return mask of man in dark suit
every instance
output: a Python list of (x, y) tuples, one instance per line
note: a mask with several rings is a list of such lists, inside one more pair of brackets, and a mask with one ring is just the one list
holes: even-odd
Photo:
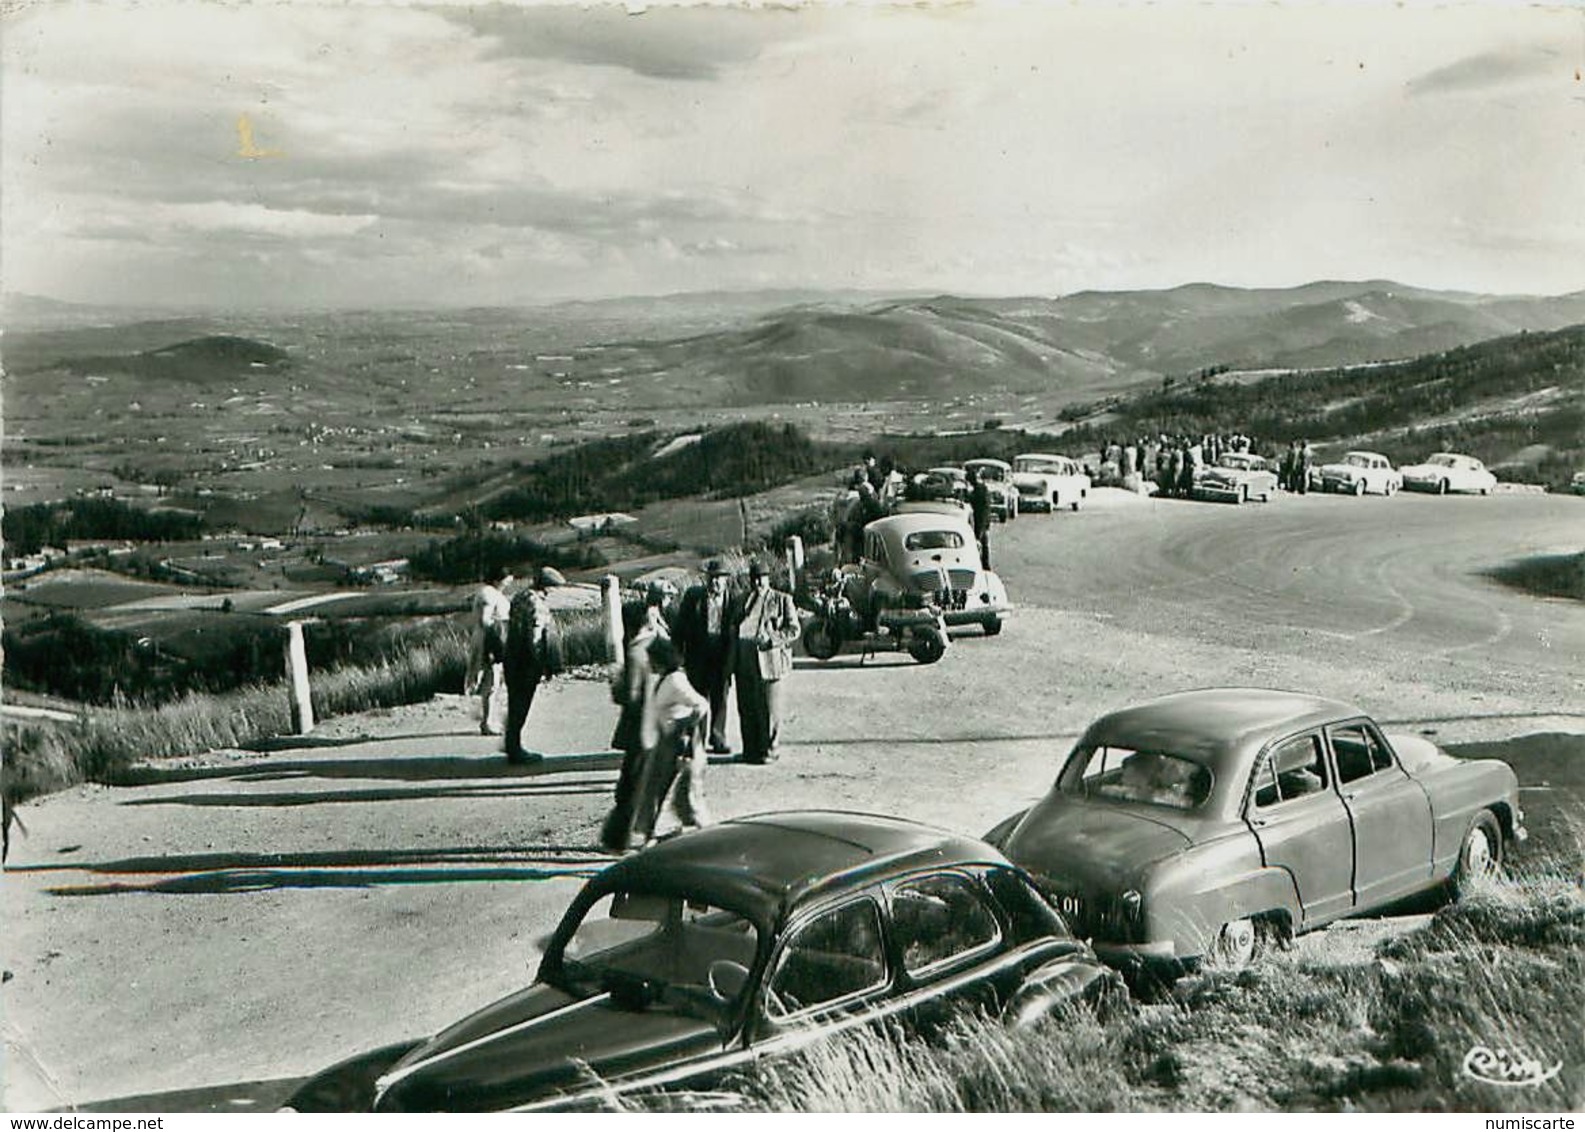
[(737, 681), (737, 700), (745, 763), (762, 764), (775, 760), (779, 737), (782, 681), (792, 669), (791, 647), (802, 629), (792, 595), (771, 587), (768, 567), (756, 558), (749, 566), (750, 588), (734, 602), (730, 621), (735, 642), (733, 670)]
[(731, 683), (734, 637), (730, 620), (732, 600), (727, 569), (719, 559), (712, 559), (706, 565), (704, 582), (689, 588), (681, 598), (674, 623), (672, 639), (682, 653), (683, 667), (689, 683), (708, 700), (710, 707), (708, 748), (711, 753), (725, 753), (730, 750), (726, 737), (728, 690)]
[(541, 567), (532, 586), (518, 591), (510, 602), (503, 667), (508, 699), (504, 743), (508, 763), (519, 765), (539, 762), (541, 755), (524, 750), (521, 735), (539, 684), (559, 672), (561, 665), (561, 646), (559, 630), (545, 594), (551, 587), (566, 585), (565, 578), (553, 567)]

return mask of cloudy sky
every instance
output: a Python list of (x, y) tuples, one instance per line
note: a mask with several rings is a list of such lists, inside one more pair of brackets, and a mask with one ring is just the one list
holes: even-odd
[(25, 0), (5, 8), (0, 156), (4, 289), (76, 301), (279, 306), (518, 304), (568, 298), (783, 286), (1053, 295), (1079, 289), (1161, 287), (1199, 280), (1246, 286), (1366, 278), (1487, 292), (1561, 293), (1585, 287), (1585, 7), (1497, 3), (1177, 3), (729, 8), (406, 5), (149, 0), (137, 5)]

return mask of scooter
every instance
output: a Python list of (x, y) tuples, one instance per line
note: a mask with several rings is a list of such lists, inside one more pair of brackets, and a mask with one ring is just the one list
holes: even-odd
[(822, 662), (856, 646), (862, 650), (861, 660), (882, 651), (904, 651), (921, 664), (933, 664), (943, 656), (950, 640), (940, 608), (928, 597), (920, 598), (916, 604), (883, 606), (866, 615), (860, 607), (872, 605), (853, 572), (838, 570), (803, 603), (813, 614), (802, 632), (802, 646), (808, 655)]

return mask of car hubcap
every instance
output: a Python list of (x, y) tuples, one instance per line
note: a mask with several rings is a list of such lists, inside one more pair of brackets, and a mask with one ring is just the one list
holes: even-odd
[(1223, 925), (1219, 939), (1219, 957), (1224, 964), (1230, 967), (1242, 967), (1254, 958), (1256, 947), (1256, 929), (1252, 920), (1244, 919)]
[(1466, 857), (1466, 869), (1470, 876), (1489, 876), (1495, 871), (1495, 860), (1491, 844), (1484, 829), (1478, 828), (1471, 832)]

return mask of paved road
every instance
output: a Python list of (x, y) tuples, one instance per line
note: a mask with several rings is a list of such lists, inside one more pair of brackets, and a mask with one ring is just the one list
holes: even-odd
[[(604, 863), (591, 841), (616, 776), (606, 745), (615, 713), (600, 683), (557, 683), (534, 708), (527, 741), (552, 756), (539, 768), (510, 768), (473, 729), (461, 697), (324, 724), (311, 743), (269, 754), (234, 752), (159, 766), (133, 786), (73, 790), (23, 807), (30, 833), (15, 843), (3, 883), (5, 1106), (16, 1111), (94, 1102), (106, 1108), (271, 1105), (291, 1079), (360, 1049), (432, 1030), (518, 986), (579, 877)], [(1024, 517), (995, 531), (993, 553), (1021, 609), (997, 639), (966, 632), (933, 667), (894, 657), (797, 662), (785, 758), (766, 769), (725, 763), (712, 768), (708, 792), (718, 816), (808, 805), (885, 810), (977, 833), (1042, 793), (1078, 730), (1098, 713), (1155, 694), (1214, 683), (1299, 687), (1355, 701), (1377, 715), (1454, 742), (1585, 727), (1585, 606), (1513, 594), (1478, 576), (1477, 570), (1521, 553), (1580, 545), (1585, 500), (1546, 497), (1349, 499), (1317, 496), (1242, 507), (1144, 500), (1106, 492), (1082, 513)]]

